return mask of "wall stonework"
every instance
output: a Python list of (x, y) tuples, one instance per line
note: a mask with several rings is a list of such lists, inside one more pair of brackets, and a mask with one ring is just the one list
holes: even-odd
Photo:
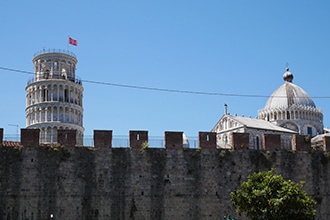
[(284, 150), (276, 151), (203, 149), (182, 149), (148, 148), (143, 151), (133, 148), (117, 148), (55, 147), (25, 147), (17, 148), (0, 146), (0, 219), (12, 220), (20, 219), (24, 220), (49, 219), (50, 214), (54, 214), (54, 219), (73, 219), (94, 220), (127, 219), (221, 219), (225, 215), (230, 214), (237, 219), (247, 219), (236, 215), (230, 199), (230, 192), (238, 189), (241, 182), (246, 180), (247, 176), (253, 172), (267, 170), (273, 167), (286, 178), (297, 182), (306, 181), (304, 188), (308, 194), (317, 200), (317, 219), (330, 219), (330, 194), (329, 190), (330, 178), (330, 159), (327, 152), (317, 151), (288, 151)]

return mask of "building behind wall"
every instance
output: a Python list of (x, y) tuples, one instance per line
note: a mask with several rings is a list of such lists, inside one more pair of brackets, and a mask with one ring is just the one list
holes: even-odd
[(74, 54), (68, 51), (54, 50), (43, 50), (35, 55), (33, 59), (34, 69), (34, 78), (29, 81), (26, 87), (26, 128), (40, 129), (40, 143), (57, 143), (57, 131), (60, 129), (71, 129), (77, 131), (76, 142), (79, 145), (83, 145), (83, 135), (84, 131), (83, 124), (83, 87), (81, 81), (77, 77), (75, 72), (76, 68), (77, 60)]
[(291, 149), (292, 145), (291, 141), (294, 134), (304, 135), (309, 136), (309, 139), (315, 137), (324, 133), (323, 118), (323, 114), (321, 109), (317, 108), (311, 97), (300, 87), (292, 82), (293, 80), (293, 76), (288, 67), (283, 75), (284, 83), (277, 89), (273, 93), (269, 98), (264, 108), (258, 111), (258, 118), (249, 118), (230, 115), (227, 111), (227, 106), (226, 104), (224, 114), (211, 131), (217, 133), (217, 142), (218, 148), (233, 148), (233, 143), (231, 138), (233, 133), (249, 133), (249, 149), (260, 149), (263, 144), (262, 137), (263, 134), (276, 134), (280, 135), (282, 149)]

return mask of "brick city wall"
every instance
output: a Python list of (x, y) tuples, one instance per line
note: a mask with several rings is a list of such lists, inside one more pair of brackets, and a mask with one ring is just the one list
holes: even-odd
[[(216, 141), (215, 134), (211, 132), (200, 132), (199, 149), (188, 149), (180, 147), (182, 140), (179, 136), (183, 132), (165, 132), (164, 138), (168, 144), (166, 148), (142, 148), (142, 144), (148, 139), (148, 133), (144, 131), (130, 131), (130, 142), (135, 147), (127, 148), (111, 148), (112, 131), (94, 131), (94, 147), (75, 147), (74, 142), (66, 139), (65, 131), (59, 135), (63, 136), (62, 143), (57, 146), (45, 146), (41, 147), (24, 145), (36, 141), (37, 135), (21, 130), (21, 146), (12, 147), (0, 146), (0, 220), (26, 220), (49, 219), (52, 213), (54, 219), (82, 220), (135, 219), (222, 219), (224, 215), (230, 214), (238, 219), (245, 219), (236, 215), (230, 200), (230, 192), (238, 189), (241, 182), (246, 180), (247, 176), (257, 171), (267, 170), (273, 167), (286, 178), (295, 181), (306, 181), (305, 190), (318, 201), (317, 219), (330, 219), (330, 212), (328, 208), (330, 204), (329, 187), (330, 158), (327, 151), (286, 151), (282, 150), (264, 151), (243, 149), (239, 150), (226, 150), (216, 149)], [(25, 134), (30, 136), (33, 140), (24, 140)], [(238, 138), (247, 138), (238, 134)]]

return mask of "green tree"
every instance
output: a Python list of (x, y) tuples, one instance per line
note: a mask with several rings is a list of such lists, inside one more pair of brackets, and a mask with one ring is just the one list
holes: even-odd
[(306, 220), (315, 219), (316, 209), (315, 211), (316, 203), (302, 188), (305, 182), (295, 183), (289, 180), (285, 180), (281, 175), (274, 174), (274, 169), (268, 171), (255, 173), (249, 176), (247, 181), (246, 181), (241, 184), (241, 188), (236, 191), (231, 193), (232, 202), (235, 207), (238, 214), (243, 214), (251, 220), (262, 220), (266, 219), (271, 220)]

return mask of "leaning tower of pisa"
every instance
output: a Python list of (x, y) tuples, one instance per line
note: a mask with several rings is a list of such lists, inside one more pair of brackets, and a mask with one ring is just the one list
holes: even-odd
[(83, 105), (82, 101), (83, 97), (83, 87), (81, 81), (77, 77), (75, 72), (76, 68), (77, 60), (74, 54), (68, 51), (54, 50), (44, 50), (37, 53), (32, 60), (34, 65), (34, 77), (28, 83), (26, 87), (26, 128), (36, 129), (40, 129), (40, 143), (57, 143), (57, 131), (60, 129), (73, 129), (77, 131), (76, 143), (79, 145), (83, 145), (83, 135), (84, 131), (83, 124)]

